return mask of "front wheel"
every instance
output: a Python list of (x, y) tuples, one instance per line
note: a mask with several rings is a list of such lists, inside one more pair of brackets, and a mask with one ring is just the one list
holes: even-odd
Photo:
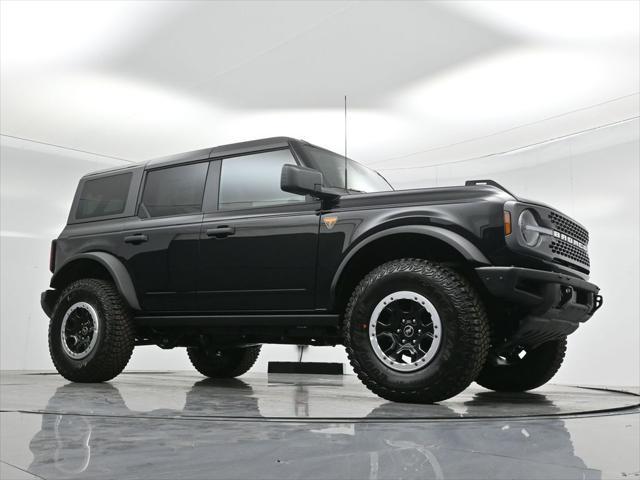
[(195, 369), (203, 375), (212, 378), (230, 378), (239, 376), (245, 373), (253, 366), (259, 355), (262, 346), (258, 346), (229, 348), (215, 347), (188, 347), (187, 352), (190, 360)]
[(484, 365), (489, 345), (488, 321), (484, 308), (476, 291), (465, 277), (449, 268), (437, 263), (419, 259), (402, 259), (383, 264), (367, 275), (355, 289), (345, 313), (344, 341), (351, 364), (356, 374), (370, 390), (387, 400), (420, 403), (431, 403), (447, 399), (463, 391), (477, 376)]
[(518, 347), (503, 356), (490, 356), (487, 363), (475, 382), (489, 390), (508, 392), (521, 392), (534, 389), (545, 384), (554, 376), (561, 366), (566, 352), (567, 341), (566, 337), (544, 343), (534, 348)]

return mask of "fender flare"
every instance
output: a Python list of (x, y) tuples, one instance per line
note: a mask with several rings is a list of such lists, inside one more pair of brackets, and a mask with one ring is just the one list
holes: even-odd
[(345, 255), (332, 279), (329, 302), (333, 306), (336, 298), (336, 290), (341, 277), (345, 269), (353, 257), (363, 248), (373, 242), (382, 238), (393, 235), (406, 233), (419, 234), (442, 241), (451, 247), (463, 256), (467, 261), (482, 265), (491, 265), (491, 263), (483, 253), (470, 241), (461, 235), (445, 228), (427, 225), (405, 225), (391, 228), (372, 234), (359, 242)]
[(105, 268), (113, 279), (117, 289), (124, 299), (127, 304), (134, 310), (141, 310), (133, 282), (129, 273), (124, 265), (118, 258), (111, 254), (104, 252), (97, 251), (95, 252), (87, 252), (75, 255), (68, 259), (52, 277), (50, 284), (53, 288), (60, 273), (64, 271), (67, 266), (76, 261), (81, 260), (89, 260), (97, 262)]

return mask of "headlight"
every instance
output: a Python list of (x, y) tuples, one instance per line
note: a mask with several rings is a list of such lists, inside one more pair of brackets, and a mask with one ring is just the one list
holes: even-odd
[(531, 210), (526, 209), (519, 215), (518, 223), (522, 236), (526, 244), (532, 247), (538, 243), (540, 237), (539, 226), (534, 215)]

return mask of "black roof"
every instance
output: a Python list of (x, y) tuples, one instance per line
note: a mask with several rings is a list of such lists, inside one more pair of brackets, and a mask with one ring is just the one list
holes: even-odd
[(100, 174), (133, 168), (148, 167), (159, 167), (189, 162), (190, 161), (228, 156), (266, 149), (277, 148), (285, 148), (289, 146), (290, 142), (297, 142), (307, 144), (307, 142), (289, 137), (283, 136), (279, 136), (235, 143), (189, 151), (161, 157), (128, 165), (92, 172), (88, 175)]
[(172, 164), (207, 158), (214, 158), (240, 154), (265, 149), (284, 147), (288, 147), (290, 142), (300, 141), (290, 137), (280, 136), (235, 143), (213, 147), (186, 152), (150, 160), (145, 164), (153, 167), (171, 165)]

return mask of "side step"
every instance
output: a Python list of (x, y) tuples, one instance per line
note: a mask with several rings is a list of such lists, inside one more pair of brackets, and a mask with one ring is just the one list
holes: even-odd
[(134, 322), (140, 326), (163, 327), (179, 327), (183, 326), (206, 327), (260, 326), (309, 327), (339, 327), (340, 316), (336, 314), (260, 314), (258, 315), (143, 315), (134, 317)]

